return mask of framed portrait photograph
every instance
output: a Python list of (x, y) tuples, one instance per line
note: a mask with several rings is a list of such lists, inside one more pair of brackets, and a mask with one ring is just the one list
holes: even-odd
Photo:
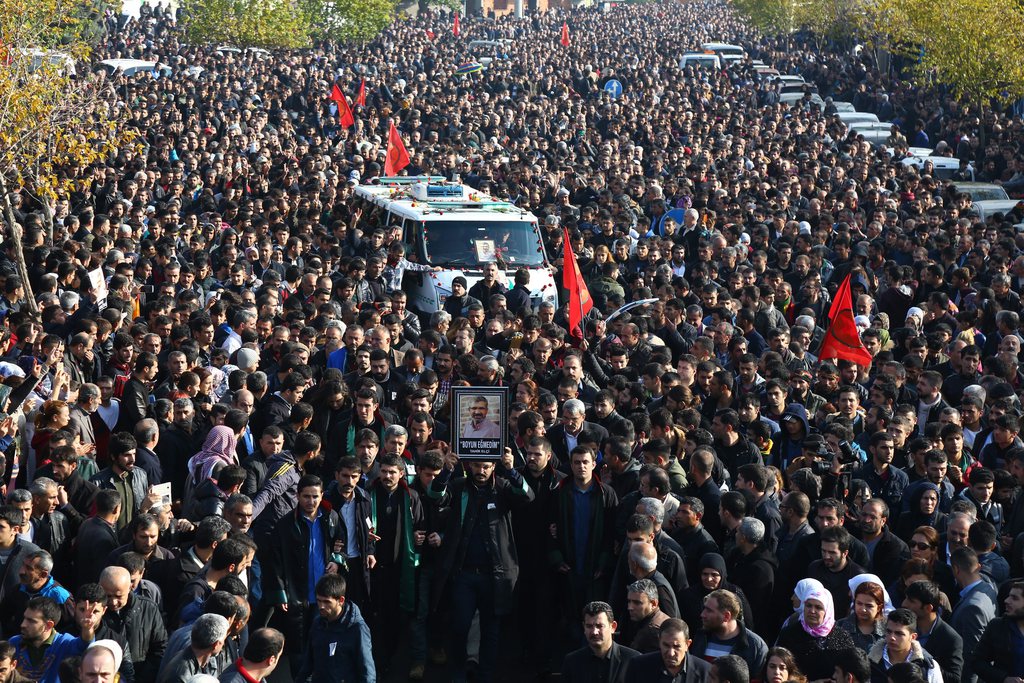
[(454, 424), (453, 435), (454, 451), (462, 459), (500, 460), (504, 452), (507, 440), (507, 415), (509, 396), (508, 387), (452, 387), (453, 418)]

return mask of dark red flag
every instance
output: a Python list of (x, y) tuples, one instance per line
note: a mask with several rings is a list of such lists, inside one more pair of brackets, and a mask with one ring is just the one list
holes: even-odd
[(851, 276), (847, 275), (837, 292), (829, 312), (830, 324), (827, 330), (818, 355), (821, 360), (836, 358), (851, 361), (861, 366), (871, 365), (872, 357), (861, 341), (854, 317), (850, 282)]
[(584, 335), (580, 326), (584, 317), (593, 307), (593, 301), (582, 275), (576, 258), (571, 247), (568, 228), (564, 228), (563, 282), (563, 286), (568, 292), (569, 296), (568, 309), (569, 329), (571, 334), (583, 340)]
[(453, 28), (453, 33), (455, 37), (460, 37), (460, 21), (459, 14), (455, 13), (454, 17)]
[(360, 86), (357, 97), (356, 102), (359, 106), (366, 107), (366, 87), (365, 78), (361, 80)]
[(387, 152), (385, 160), (384, 171), (385, 176), (394, 176), (410, 163), (410, 158), (399, 133), (399, 132), (392, 121), (389, 131)]
[(561, 29), (561, 37), (560, 42), (563, 47), (570, 47), (570, 41), (569, 30), (566, 22), (563, 20), (563, 25)]
[(354, 116), (345, 96), (337, 84), (334, 84), (331, 95), (331, 100), (337, 102), (339, 122), (341, 126), (347, 128), (353, 126), (355, 122)]

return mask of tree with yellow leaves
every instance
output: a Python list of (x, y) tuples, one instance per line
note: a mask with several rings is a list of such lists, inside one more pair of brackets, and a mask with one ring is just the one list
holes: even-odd
[(1024, 97), (1024, 10), (1017, 0), (875, 0), (864, 6), (865, 29), (890, 51), (906, 56), (914, 65), (915, 76), (921, 83), (941, 83), (962, 100), (981, 109), (993, 101), (1007, 103)]
[[(118, 146), (130, 142), (117, 124), (118, 112), (112, 108), (116, 98), (105, 97), (110, 87), (101, 74), (72, 74), (74, 61), (86, 59), (89, 48), (83, 37), (94, 27), (88, 2), (69, 3), (61, 0), (0, 0), (0, 210), (14, 242), (22, 242), (22, 227), (17, 223), (11, 200), (12, 193), (20, 193), (40, 207), (48, 235), (52, 239), (53, 207), (58, 197), (69, 195), (79, 180), (81, 169), (116, 153)], [(18, 250), (16, 260), (30, 310), (36, 310), (22, 250)]]

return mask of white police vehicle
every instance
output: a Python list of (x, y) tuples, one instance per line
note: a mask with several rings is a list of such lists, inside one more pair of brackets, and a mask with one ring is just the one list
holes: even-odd
[(535, 307), (544, 301), (557, 305), (558, 291), (544, 247), (537, 219), (533, 214), (507, 202), (495, 199), (464, 184), (449, 182), (438, 176), (380, 177), (377, 183), (356, 186), (355, 193), (363, 206), (365, 217), (377, 213), (376, 224), (383, 226), (401, 226), (407, 257), (419, 263), (442, 267), (441, 271), (405, 272), (401, 288), (409, 295), (409, 308), (427, 314), (439, 310), (452, 292), (452, 280), (458, 276), (465, 276), (469, 288), (482, 278), (485, 265), (495, 261), (500, 271), (499, 276), (511, 289), (517, 269), (524, 268), (530, 272), (529, 288)]

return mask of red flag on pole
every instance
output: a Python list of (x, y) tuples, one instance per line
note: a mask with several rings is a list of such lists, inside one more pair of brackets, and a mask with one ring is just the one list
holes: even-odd
[(454, 14), (453, 33), (455, 37), (460, 37), (460, 20), (459, 15), (457, 12)]
[(563, 47), (569, 47), (570, 43), (569, 30), (566, 22), (563, 20), (563, 25), (561, 29), (561, 37), (560, 42)]
[(341, 126), (346, 128), (354, 125), (355, 121), (352, 111), (343, 93), (336, 83), (333, 85), (331, 96), (331, 100), (337, 103), (339, 122)]
[(568, 228), (564, 228), (563, 286), (569, 293), (568, 312), (570, 334), (582, 339), (584, 335), (580, 326), (584, 317), (593, 307), (593, 301), (582, 275), (576, 258), (571, 247)]
[(837, 358), (847, 360), (864, 367), (871, 363), (872, 357), (861, 341), (854, 318), (850, 281), (852, 275), (847, 275), (837, 292), (829, 312), (830, 324), (827, 330), (818, 355), (821, 359)]
[(394, 176), (410, 163), (410, 158), (399, 133), (393, 122), (391, 121), (388, 138), (388, 144), (384, 168), (384, 172), (385, 176)]
[(356, 103), (360, 106), (366, 107), (366, 87), (365, 78), (361, 80)]

